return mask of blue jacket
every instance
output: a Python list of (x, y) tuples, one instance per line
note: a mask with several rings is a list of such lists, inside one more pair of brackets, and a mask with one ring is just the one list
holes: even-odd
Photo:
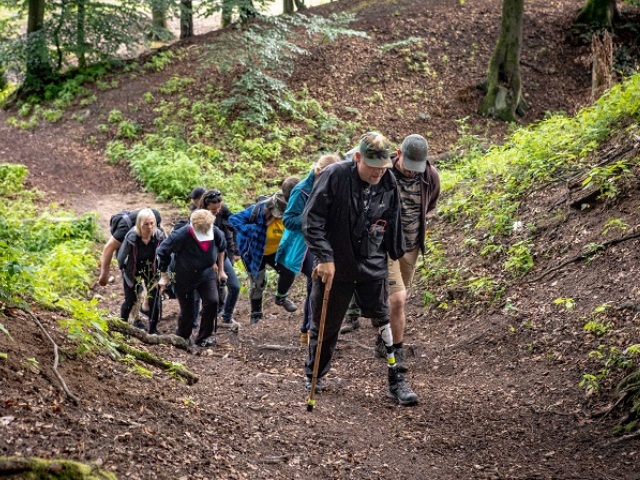
[(302, 215), (312, 189), (315, 178), (313, 168), (306, 178), (299, 182), (292, 190), (283, 218), (285, 229), (284, 233), (276, 254), (276, 263), (284, 266), (289, 270), (296, 274), (300, 272), (308, 248), (302, 232)]
[(267, 232), (267, 227), (265, 211), (266, 207), (264, 202), (259, 202), (229, 217), (229, 222), (234, 229), (236, 242), (238, 251), (248, 272), (255, 277), (259, 275), (260, 268), (264, 254)]

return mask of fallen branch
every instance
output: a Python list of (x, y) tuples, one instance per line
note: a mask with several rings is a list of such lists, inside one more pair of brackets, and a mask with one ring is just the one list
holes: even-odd
[(640, 231), (626, 236), (606, 242), (598, 245), (589, 251), (575, 256), (563, 262), (562, 263), (543, 272), (537, 276), (524, 282), (525, 283), (533, 283), (538, 281), (550, 274), (559, 270), (572, 263), (588, 258), (598, 252), (604, 250), (609, 247), (640, 236)]
[(113, 473), (100, 469), (97, 465), (85, 464), (69, 460), (48, 460), (35, 457), (0, 457), (0, 477), (15, 476), (19, 476), (19, 478), (33, 478), (64, 479), (72, 478), (80, 480), (117, 480), (117, 478)]
[(31, 317), (40, 329), (53, 345), (54, 353), (54, 358), (53, 371), (55, 375), (60, 383), (63, 390), (69, 399), (76, 405), (80, 404), (80, 400), (75, 395), (71, 393), (67, 386), (65, 381), (61, 375), (58, 370), (59, 359), (58, 346), (46, 330), (42, 324), (36, 316), (31, 312), (24, 310), (22, 310), (26, 313)]
[(616, 444), (635, 439), (640, 438), (640, 432), (634, 432), (636, 433), (626, 435), (619, 437), (613, 439), (607, 442), (602, 443), (601, 446), (606, 448)]
[(301, 347), (297, 346), (286, 346), (282, 345), (266, 344), (261, 344), (256, 347), (262, 350), (281, 351), (299, 351)]
[(185, 379), (188, 385), (194, 385), (199, 379), (199, 377), (192, 373), (183, 366), (179, 364), (165, 360), (150, 353), (142, 350), (140, 350), (123, 343), (117, 343), (116, 348), (119, 352), (133, 357), (147, 364), (158, 367), (172, 375), (180, 377)]
[(107, 323), (109, 330), (119, 332), (136, 338), (146, 344), (155, 345), (170, 345), (193, 354), (193, 347), (183, 338), (177, 335), (170, 334), (168, 335), (160, 335), (150, 334), (119, 319), (112, 318), (107, 320)]

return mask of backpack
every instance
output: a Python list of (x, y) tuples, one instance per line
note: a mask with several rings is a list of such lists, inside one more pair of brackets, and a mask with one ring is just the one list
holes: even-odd
[(127, 230), (130, 230), (133, 226), (133, 222), (130, 216), (132, 210), (122, 210), (111, 216), (110, 221), (110, 232), (112, 236), (114, 234), (121, 219), (124, 219), (127, 225)]

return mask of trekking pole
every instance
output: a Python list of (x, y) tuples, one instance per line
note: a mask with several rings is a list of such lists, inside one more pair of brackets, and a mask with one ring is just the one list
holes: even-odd
[(321, 351), (327, 311), (327, 307), (330, 293), (330, 287), (327, 283), (325, 287), (321, 313), (318, 337), (318, 342), (316, 347), (310, 393), (307, 403), (307, 411), (311, 412), (315, 404), (315, 389), (317, 381)]

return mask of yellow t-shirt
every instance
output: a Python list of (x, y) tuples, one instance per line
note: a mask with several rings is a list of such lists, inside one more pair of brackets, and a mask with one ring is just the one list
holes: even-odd
[(270, 255), (276, 253), (280, 242), (284, 232), (284, 227), (282, 219), (278, 218), (274, 218), (273, 222), (267, 227), (266, 242), (265, 244), (264, 255)]

